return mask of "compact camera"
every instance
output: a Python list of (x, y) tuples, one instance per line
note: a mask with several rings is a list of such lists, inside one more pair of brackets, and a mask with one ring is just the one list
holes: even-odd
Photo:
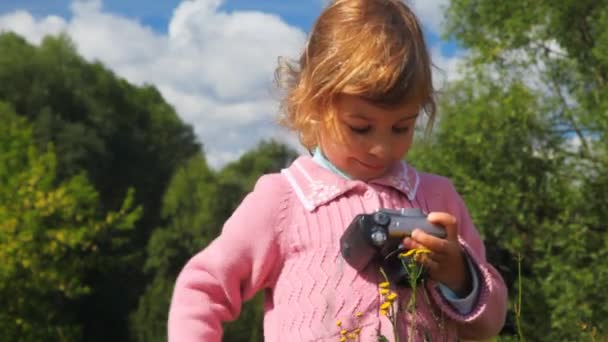
[[(355, 217), (340, 239), (340, 248), (343, 258), (354, 268), (358, 271), (362, 271), (371, 264), (382, 267), (391, 282), (400, 285), (405, 285), (409, 283), (408, 273), (398, 255), (406, 251), (402, 243), (405, 237), (410, 236), (414, 229), (420, 229), (427, 233), (440, 238), (446, 238), (446, 231), (442, 226), (431, 224), (424, 213), (419, 208), (404, 208), (402, 209), (379, 209), (376, 213), (366, 214), (360, 214)], [(424, 271), (420, 279), (425, 277)]]

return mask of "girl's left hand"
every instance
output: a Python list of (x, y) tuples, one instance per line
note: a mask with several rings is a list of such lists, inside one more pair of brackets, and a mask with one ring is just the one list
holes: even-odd
[(458, 240), (458, 227), (456, 218), (448, 213), (440, 212), (431, 212), (426, 219), (431, 223), (443, 226), (446, 230), (447, 236), (445, 239), (439, 238), (426, 233), (419, 229), (413, 230), (411, 237), (404, 238), (404, 245), (407, 249), (420, 248), (425, 248), (431, 251), (429, 254), (423, 254), (419, 261), (426, 267), (430, 278), (443, 284), (448, 287), (459, 296), (463, 297), (467, 295), (472, 291), (471, 276), (466, 261), (464, 252)]

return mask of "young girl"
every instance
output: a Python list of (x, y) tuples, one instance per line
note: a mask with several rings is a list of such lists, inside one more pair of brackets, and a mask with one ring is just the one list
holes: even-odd
[[(430, 60), (418, 21), (408, 7), (399, 0), (337, 0), (328, 5), (316, 22), (297, 66), (285, 65), (277, 70), (287, 86), (283, 122), (298, 133), (301, 141), (314, 155), (301, 157), (280, 173), (263, 176), (226, 223), (220, 236), (187, 263), (176, 281), (168, 322), (169, 341), (221, 341), (223, 322), (237, 319), (242, 303), (261, 290), (265, 291), (264, 335), (266, 341), (378, 341), (381, 335), (398, 341), (453, 341), (459, 339), (484, 339), (498, 334), (505, 320), (507, 296), (504, 282), (496, 270), (487, 262), (483, 244), (462, 200), (448, 179), (417, 171), (401, 160), (409, 150), (418, 113), (426, 113), (431, 126), (435, 113)], [(429, 278), (413, 290), (405, 286), (387, 285), (377, 265), (358, 272), (345, 261), (340, 254), (339, 239), (353, 218), (360, 213), (372, 213), (381, 208), (421, 208), (431, 222), (445, 227), (447, 238), (441, 239), (417, 230), (402, 242), (407, 249), (426, 249), (429, 253), (418, 259), (428, 271)], [(407, 306), (416, 297), (415, 307)]]

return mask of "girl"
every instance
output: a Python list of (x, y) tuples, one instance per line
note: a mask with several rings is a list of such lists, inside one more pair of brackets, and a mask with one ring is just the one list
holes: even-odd
[[(299, 134), (300, 140), (314, 155), (301, 157), (280, 173), (263, 176), (226, 223), (220, 236), (187, 263), (176, 281), (169, 315), (168, 330), (170, 341), (219, 341), (222, 336), (222, 322), (237, 319), (242, 302), (265, 290), (264, 336), (266, 341), (378, 341), (381, 335), (399, 341), (482, 339), (498, 334), (504, 323), (507, 298), (504, 282), (496, 270), (486, 261), (484, 247), (462, 200), (448, 179), (419, 172), (402, 161), (412, 142), (415, 123), (419, 113), (426, 113), (429, 129), (435, 114), (430, 60), (418, 20), (407, 6), (398, 0), (335, 0), (323, 11), (315, 24), (298, 65), (285, 64), (278, 69), (278, 79), (287, 87), (282, 122)], [(443, 240), (416, 230), (402, 242), (406, 248), (429, 251), (425, 258), (418, 259), (428, 271), (429, 279), (414, 289), (387, 284), (377, 266), (359, 272), (349, 266), (340, 254), (339, 239), (353, 218), (359, 213), (371, 213), (380, 208), (419, 208), (427, 214), (429, 222), (444, 226), (448, 237)], [(407, 305), (416, 297), (415, 308)]]

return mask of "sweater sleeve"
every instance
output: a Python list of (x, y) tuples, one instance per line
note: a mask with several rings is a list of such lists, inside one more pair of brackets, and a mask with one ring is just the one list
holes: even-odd
[(438, 288), (444, 298), (449, 301), (452, 306), (457, 309), (460, 314), (465, 314), (469, 313), (472, 309), (478, 297), (479, 293), (479, 277), (477, 274), (477, 269), (473, 265), (470, 258), (467, 255), (466, 259), (467, 263), (467, 267), (470, 273), (472, 282), (472, 291), (465, 297), (460, 297), (455, 294), (451, 289), (443, 284), (439, 283)]
[(203, 250), (190, 259), (180, 273), (176, 281), (170, 306), (168, 322), (168, 342), (221, 341), (223, 332), (222, 322), (236, 319), (240, 313), (242, 302), (253, 297), (258, 290), (272, 286), (281, 264), (278, 236), (288, 214), (286, 187), (281, 182), (281, 177), (271, 175), (260, 178), (254, 189), (243, 201), (224, 225), (221, 234)]
[(483, 340), (498, 335), (505, 322), (507, 309), (507, 291), (503, 278), (498, 272), (486, 259), (484, 244), (472, 221), (467, 209), (461, 197), (456, 191), (452, 183), (448, 181), (448, 185), (443, 198), (448, 198), (447, 211), (456, 217), (459, 229), (459, 240), (474, 267), (479, 278), (479, 292), (478, 297), (471, 311), (465, 314), (459, 312), (443, 297), (438, 289), (433, 286), (430, 290), (435, 301), (448, 316), (455, 321), (458, 327), (459, 337), (464, 339)]

